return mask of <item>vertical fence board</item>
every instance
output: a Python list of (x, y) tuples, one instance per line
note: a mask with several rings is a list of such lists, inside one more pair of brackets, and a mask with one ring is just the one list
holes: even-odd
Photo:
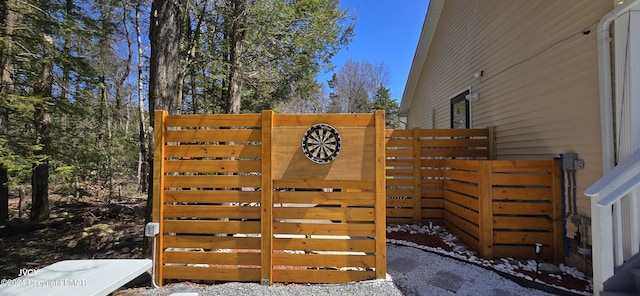
[(164, 220), (163, 214), (164, 194), (164, 181), (165, 177), (164, 164), (165, 153), (164, 144), (165, 144), (164, 137), (166, 126), (167, 111), (156, 110), (154, 116), (155, 120), (154, 125), (154, 149), (153, 178), (153, 200), (152, 221), (159, 224), (159, 233), (156, 239), (155, 254), (155, 259), (156, 284), (161, 286), (163, 283), (163, 250), (163, 241), (164, 223), (161, 222)]
[(553, 210), (552, 218), (554, 222), (553, 227), (553, 233), (554, 243), (553, 241), (554, 252), (553, 256), (556, 263), (562, 262), (564, 257), (564, 236), (563, 232), (562, 219), (564, 219), (564, 215), (562, 205), (563, 200), (562, 167), (560, 159), (555, 159), (552, 166), (553, 182), (552, 188), (553, 195), (552, 200), (552, 212)]
[(415, 127), (412, 131), (412, 138), (413, 165), (412, 170), (413, 190), (411, 199), (413, 200), (413, 221), (423, 221), (422, 210), (422, 184), (422, 169), (421, 162), (422, 160), (420, 134), (420, 129)]
[(480, 217), (479, 222), (479, 233), (480, 255), (486, 258), (493, 258), (493, 218), (492, 173), (491, 161), (482, 161), (479, 168), (478, 176), (479, 178), (478, 182), (479, 196), (479, 213)]
[(273, 127), (273, 111), (262, 111), (262, 154), (261, 158), (262, 162), (261, 175), (262, 180), (261, 203), (261, 272), (260, 274), (261, 284), (271, 284), (273, 277), (272, 260), (273, 246), (273, 223), (268, 222), (273, 220), (273, 192), (272, 169), (272, 151)]
[(386, 279), (386, 218), (385, 169), (386, 159), (385, 155), (386, 146), (384, 142), (385, 130), (385, 115), (384, 111), (378, 110), (374, 113), (375, 119), (375, 143), (376, 147), (375, 152), (375, 190), (376, 197), (375, 210), (376, 238), (376, 251), (375, 255), (376, 265), (376, 279)]

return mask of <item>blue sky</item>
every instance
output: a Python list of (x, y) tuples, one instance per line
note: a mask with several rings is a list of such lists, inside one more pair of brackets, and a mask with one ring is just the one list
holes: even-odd
[[(347, 48), (341, 50), (333, 59), (336, 73), (345, 61), (350, 60), (362, 62), (368, 62), (372, 64), (384, 63), (390, 69), (390, 90), (392, 98), (400, 101), (408, 75), (428, 5), (429, 0), (403, 0), (399, 1), (369, 0), (340, 0), (341, 7), (355, 13), (357, 17), (355, 21), (355, 36)], [(319, 76), (318, 81), (324, 84), (331, 76), (332, 72)]]

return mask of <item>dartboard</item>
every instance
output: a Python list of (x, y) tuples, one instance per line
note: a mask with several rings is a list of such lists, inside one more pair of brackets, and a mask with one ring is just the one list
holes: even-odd
[(304, 134), (302, 140), (302, 149), (307, 158), (312, 161), (319, 164), (325, 164), (334, 160), (338, 155), (341, 149), (341, 139), (337, 130), (328, 124), (317, 124), (310, 127)]

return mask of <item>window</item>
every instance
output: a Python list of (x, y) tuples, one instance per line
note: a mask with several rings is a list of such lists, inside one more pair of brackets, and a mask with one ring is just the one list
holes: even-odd
[(450, 101), (451, 115), (451, 128), (470, 128), (470, 111), (469, 102), (465, 96), (469, 94), (468, 90), (459, 94)]

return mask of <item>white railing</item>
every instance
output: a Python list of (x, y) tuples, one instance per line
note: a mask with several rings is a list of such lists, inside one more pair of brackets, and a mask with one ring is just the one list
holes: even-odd
[[(624, 243), (621, 233), (622, 223), (632, 223), (632, 221), (623, 221), (623, 217), (630, 217), (621, 213), (621, 200), (635, 189), (640, 188), (640, 149), (626, 158), (617, 166), (608, 172), (585, 191), (585, 195), (591, 197), (593, 264), (593, 277), (594, 291), (597, 296), (603, 289), (603, 282), (614, 275), (614, 269), (623, 263), (623, 253)], [(636, 216), (640, 214), (633, 212), (631, 216)]]

